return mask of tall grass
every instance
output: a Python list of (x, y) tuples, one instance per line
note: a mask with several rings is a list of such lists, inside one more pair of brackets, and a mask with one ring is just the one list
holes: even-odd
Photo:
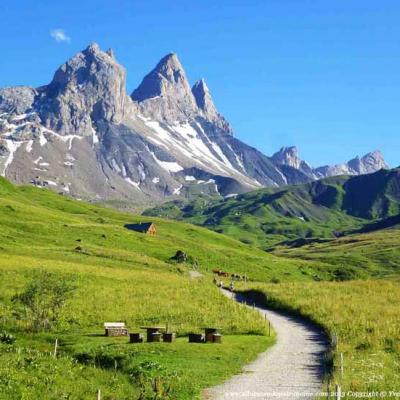
[[(386, 391), (390, 389), (400, 389), (400, 283), (395, 281), (365, 281), (305, 283), (291, 283), (275, 285), (258, 285), (254, 288), (266, 294), (270, 306), (280, 309), (286, 309), (309, 318), (325, 328), (332, 338), (337, 337), (337, 346), (334, 353), (334, 371), (333, 382), (341, 385), (344, 390), (361, 391)], [(341, 377), (341, 352), (344, 360), (344, 375)]]

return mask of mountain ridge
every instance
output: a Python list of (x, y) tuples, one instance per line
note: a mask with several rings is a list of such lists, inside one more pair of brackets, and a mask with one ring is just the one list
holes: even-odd
[[(307, 182), (329, 172), (319, 171), (319, 175), (303, 161), (293, 164), (286, 158), (269, 157), (234, 137), (231, 125), (217, 110), (205, 81), (201, 79), (191, 86), (181, 63), (175, 53), (168, 54), (144, 77), (140, 85), (129, 96), (126, 91), (126, 71), (117, 61), (111, 48), (104, 53), (96, 43), (92, 43), (58, 68), (49, 84), (36, 88), (25, 86), (0, 89), (0, 173), (16, 183), (30, 183), (51, 188), (72, 196), (96, 201), (121, 200), (142, 202), (159, 201), (173, 197), (189, 197), (193, 194), (226, 195), (241, 193), (257, 188)], [(359, 165), (351, 170), (358, 173), (386, 166), (385, 162), (372, 154), (352, 163)]]
[(160, 216), (182, 220), (207, 227), (212, 230), (229, 235), (244, 242), (264, 248), (293, 241), (300, 243), (312, 242), (318, 239), (332, 239), (353, 232), (362, 232), (374, 229), (382, 229), (397, 224), (400, 213), (400, 169), (382, 170), (367, 175), (330, 177), (307, 183), (277, 188), (265, 188), (223, 199), (214, 199), (200, 198), (189, 202), (181, 201), (169, 202), (144, 212), (148, 216)]

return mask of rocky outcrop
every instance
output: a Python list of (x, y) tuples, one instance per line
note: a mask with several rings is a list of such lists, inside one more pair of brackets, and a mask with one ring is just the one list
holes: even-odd
[(292, 167), (296, 170), (301, 172), (307, 176), (312, 179), (316, 177), (311, 166), (306, 162), (300, 159), (297, 147), (292, 146), (290, 147), (282, 147), (279, 151), (272, 155), (271, 160), (277, 165), (283, 165)]
[(389, 167), (386, 163), (382, 154), (379, 150), (373, 151), (375, 152), (368, 153), (361, 158), (357, 157), (344, 164), (339, 164), (332, 166), (325, 166), (314, 169), (317, 177), (325, 177), (341, 175), (359, 175), (372, 173), (378, 171), (382, 169), (388, 169)]
[(57, 70), (51, 83), (39, 89), (39, 95), (37, 99), (37, 106), (42, 122), (46, 127), (62, 134), (75, 134), (85, 136), (93, 135), (93, 123), (104, 120), (118, 125), (133, 112), (133, 105), (126, 93), (125, 80), (125, 71), (116, 61), (111, 51), (106, 53), (101, 51), (98, 45), (94, 43), (76, 55)]
[(7, 113), (19, 115), (31, 110), (37, 93), (35, 89), (25, 86), (20, 86), (16, 87), (12, 87), (8, 88), (0, 89), (0, 113)]

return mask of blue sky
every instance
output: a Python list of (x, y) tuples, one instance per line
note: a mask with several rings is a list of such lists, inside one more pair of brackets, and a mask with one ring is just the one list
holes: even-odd
[(48, 83), (57, 67), (92, 41), (98, 42), (105, 49), (112, 46), (118, 60), (126, 67), (128, 74), (128, 92), (132, 91), (162, 56), (171, 51), (177, 52), (192, 83), (202, 76), (206, 79), (218, 108), (234, 126), (236, 136), (270, 155), (283, 145), (297, 145), (302, 157), (314, 165), (342, 162), (375, 149), (381, 149), (391, 166), (400, 165), (400, 2), (396, 0), (291, 0), (145, 1), (84, 1), (17, 0), (13, 2), (1, 2), (0, 8), (2, 39), (0, 43), (0, 87), (22, 84), (36, 86)]

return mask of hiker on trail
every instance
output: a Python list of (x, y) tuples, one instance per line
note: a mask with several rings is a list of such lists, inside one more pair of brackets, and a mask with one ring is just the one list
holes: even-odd
[(234, 289), (234, 284), (233, 279), (230, 283), (230, 284), (229, 288), (232, 293)]

